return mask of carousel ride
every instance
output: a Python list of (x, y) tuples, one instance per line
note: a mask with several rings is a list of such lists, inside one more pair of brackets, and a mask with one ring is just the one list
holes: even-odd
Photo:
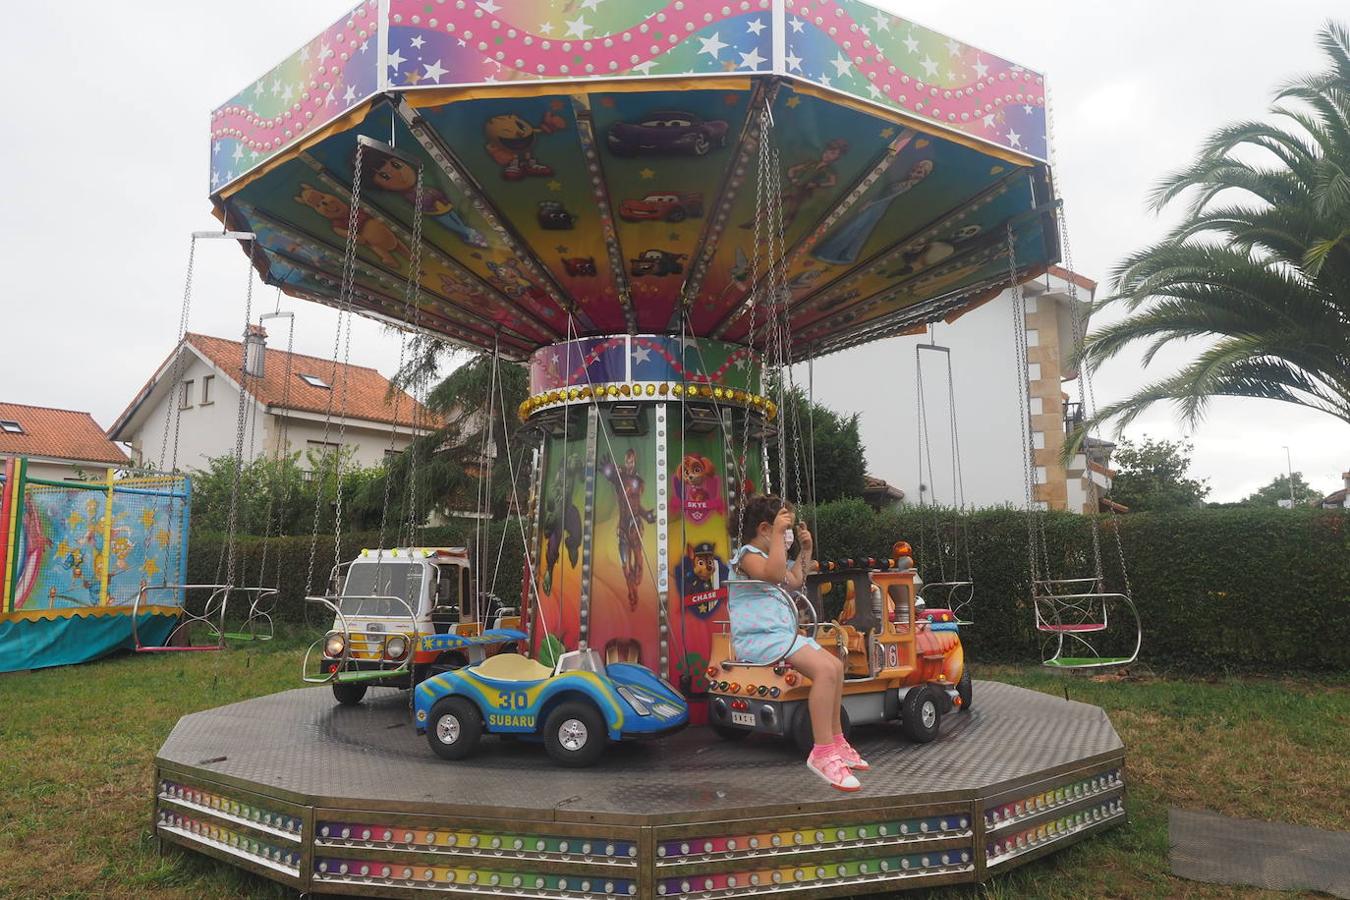
[[(518, 621), (491, 646), (471, 667), (419, 668), (415, 652), (460, 642), (435, 622), (444, 601), (427, 580), (413, 602), (381, 575), (404, 554), (427, 572), (447, 550), (413, 547), (414, 523), (400, 529), (401, 551), (373, 550), (374, 579), (357, 600), (405, 609), (412, 631), (395, 659), (373, 651), (339, 584), (315, 601), (336, 614), (305, 680), (333, 684), (333, 691), (297, 690), (183, 718), (157, 757), (156, 834), (306, 891), (391, 896), (430, 891), (455, 895), (732, 897), (769, 893), (856, 894), (983, 879), (1123, 820), (1123, 746), (1099, 709), (983, 682), (980, 710), (905, 731), (927, 745), (863, 737), (874, 768), (868, 791), (844, 800), (825, 795), (780, 741), (720, 742), (698, 726), (652, 743), (614, 748), (602, 766), (562, 773), (523, 746), (549, 713), (541, 694), (560, 678), (597, 683), (641, 714), (624, 689), (672, 711), (664, 727), (709, 721), (726, 735), (747, 722), (724, 638), (729, 531), (745, 495), (773, 491), (804, 501), (803, 460), (787, 455), (794, 364), (950, 319), (1045, 271), (1061, 254), (1049, 164), (1043, 76), (854, 0), (510, 3), (362, 3), (213, 113), (211, 191), (217, 214), (267, 284), (339, 310), (337, 362), (344, 318), (360, 314), (529, 367), (531, 396), (515, 411), (536, 436), (529, 497), (518, 498), (527, 563)], [(858, 678), (891, 680), (858, 696), (870, 723), (970, 704), (955, 623), (920, 616), (913, 572), (892, 560), (843, 563), (813, 588), (853, 603), (833, 624)], [(462, 735), (470, 693), (514, 711), (484, 730), (518, 738), (436, 754), (462, 760), (446, 768), (411, 731)], [(764, 672), (753, 699), (788, 709), (791, 671)], [(938, 588), (958, 613), (973, 592), (968, 563)], [(477, 585), (449, 588), (486, 637)], [(943, 690), (902, 702), (923, 667)], [(414, 695), (375, 691), (404, 678)], [(591, 729), (627, 734), (612, 716)]]

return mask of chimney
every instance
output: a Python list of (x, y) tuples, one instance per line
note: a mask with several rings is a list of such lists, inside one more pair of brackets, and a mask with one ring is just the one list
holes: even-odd
[(244, 335), (245, 350), (243, 371), (244, 375), (260, 379), (264, 375), (266, 342), (267, 333), (264, 327), (260, 325), (249, 324)]

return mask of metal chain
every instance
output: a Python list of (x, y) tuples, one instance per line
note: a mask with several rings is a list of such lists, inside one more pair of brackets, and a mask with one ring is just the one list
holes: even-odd
[[(403, 307), (403, 321), (409, 321), (411, 307), (416, 305), (420, 288), (421, 266), (421, 238), (424, 192), (424, 171), (419, 167), (415, 186), (412, 231), (411, 257)], [(395, 394), (394, 399), (389, 449), (387, 456), (379, 532), (380, 559), (382, 559), (385, 540), (392, 482), (392, 463), (397, 447), (397, 438), (399, 431), (399, 415), (403, 392), (400, 388)], [(397, 372), (403, 373), (407, 343), (407, 333), (400, 328), (400, 345)], [(415, 427), (410, 439), (415, 442), (417, 437)], [(413, 458), (411, 454), (408, 459), (411, 466)], [(415, 406), (412, 417), (416, 417)]]
[(171, 460), (171, 470), (176, 471), (182, 408), (181, 387), (179, 383), (184, 365), (184, 344), (190, 312), (195, 263), (195, 252), (197, 237), (192, 236), (181, 305), (174, 361), (171, 367), (169, 396), (165, 411), (164, 426), (161, 437), (158, 470), (164, 472), (166, 450), (168, 445), (169, 425), (173, 422), (173, 454)]
[[(282, 467), (283, 454), (289, 460), (289, 415), (283, 413), (281, 417), (280, 432), (277, 437), (272, 456), (274, 470), (269, 481), (269, 485), (265, 532), (262, 546), (258, 582), (260, 586), (266, 584), (266, 569), (270, 541), (275, 523), (275, 515), (284, 513), (288, 506), (291, 489), (291, 480), (288, 476), (287, 467)], [(289, 411), (289, 399), (293, 369), (294, 319), (292, 316), (288, 330), (285, 370), (280, 408), (285, 411)], [(282, 489), (280, 513), (275, 513), (276, 478), (279, 467)], [(281, 562), (278, 556), (277, 586), (281, 583)], [(281, 291), (278, 287), (277, 310), (279, 311)]]
[[(756, 211), (753, 233), (754, 247), (751, 261), (749, 325), (746, 340), (751, 366), (747, 380), (750, 385), (756, 385), (756, 358), (755, 345), (758, 307), (762, 296), (761, 271), (761, 257), (766, 228), (761, 214), (764, 208), (767, 177), (765, 148), (771, 123), (771, 114), (767, 106), (761, 110), (758, 130)], [(746, 485), (749, 479), (749, 449), (751, 425), (751, 414), (748, 407), (743, 417), (742, 442), (736, 462), (740, 481), (735, 522), (738, 539), (742, 529), (742, 521), (747, 498)], [(758, 388), (760, 395), (764, 395), (765, 361), (761, 353), (758, 362)], [(762, 473), (762, 487), (766, 494), (768, 487), (768, 469)]]
[[(332, 355), (332, 372), (337, 372), (339, 354), (342, 349), (343, 328), (347, 326), (347, 352), (350, 347), (350, 328), (349, 317), (355, 268), (359, 215), (359, 203), (364, 145), (358, 142), (354, 160), (354, 170), (343, 264), (339, 293), (339, 308)], [(332, 453), (338, 475), (337, 486), (337, 521), (334, 534), (334, 567), (340, 564), (341, 447), (334, 453), (328, 449), (328, 439), (330, 432), (334, 401), (338, 388), (335, 376), (331, 381), (325, 415), (322, 442), (325, 454)], [(324, 492), (322, 476), (315, 495), (306, 589), (312, 590), (317, 554), (317, 543), (321, 509)], [(344, 424), (346, 397), (344, 393)]]
[[(236, 429), (231, 492), (228, 510), (226, 549), (227, 556), (225, 584), (233, 586), (236, 564), (236, 546), (239, 497), (243, 468), (243, 453), (247, 420), (248, 394), (245, 386), (247, 378), (246, 364), (248, 343), (246, 337), (241, 346), (239, 389), (236, 416)], [(245, 336), (251, 324), (254, 277), (254, 259), (257, 241), (250, 241), (245, 310)]]
[(1034, 501), (1034, 451), (1028, 399), (1030, 391), (1026, 339), (1026, 322), (1025, 299), (1016, 269), (1015, 240), (1013, 228), (1010, 224), (1007, 228), (1007, 250), (1010, 298), (1013, 318), (1015, 355), (1018, 372), (1016, 383), (1019, 403), (1019, 437), (1024, 447), (1023, 464), (1025, 498), (1028, 514), (1028, 543), (1032, 594), (1039, 579), (1036, 535), (1039, 512)]

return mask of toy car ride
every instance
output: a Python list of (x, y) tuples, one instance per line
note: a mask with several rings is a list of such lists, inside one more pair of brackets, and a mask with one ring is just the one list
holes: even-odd
[(473, 753), (485, 732), (542, 741), (550, 757), (561, 766), (582, 767), (597, 763), (609, 742), (659, 737), (683, 728), (688, 722), (688, 705), (679, 692), (641, 665), (617, 662), (606, 665), (598, 651), (590, 649), (564, 653), (553, 668), (516, 653), (502, 653), (471, 666), (433, 676), (416, 687), (415, 711), (418, 733), (425, 733), (433, 751), (443, 759), (459, 760)]
[[(807, 579), (805, 593), (793, 597), (777, 588), (778, 601), (806, 611), (810, 620), (803, 630), (844, 661), (843, 718), (845, 729), (861, 724), (898, 720), (903, 733), (911, 740), (925, 744), (937, 738), (941, 716), (955, 708), (969, 710), (972, 692), (956, 623), (936, 623), (916, 612), (916, 573), (908, 557), (876, 561), (828, 563)], [(813, 745), (807, 702), (810, 680), (784, 659), (765, 665), (740, 662), (733, 656), (729, 633), (714, 634), (710, 668), (709, 724), (723, 737), (734, 740), (758, 732), (790, 738), (805, 752)]]
[(329, 595), (306, 599), (333, 612), (333, 624), (324, 637), (313, 643), (304, 657), (303, 681), (313, 684), (331, 684), (337, 702), (347, 705), (359, 703), (371, 685), (407, 688), (437, 673), (480, 662), (498, 652), (515, 649), (526, 638), (517, 615), (491, 595), (479, 596), (476, 603), (468, 554), (464, 548), (413, 548), (389, 550), (363, 550), (359, 557), (333, 571)]

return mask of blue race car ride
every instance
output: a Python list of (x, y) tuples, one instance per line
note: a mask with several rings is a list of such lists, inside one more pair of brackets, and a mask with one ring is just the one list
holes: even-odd
[(500, 653), (474, 665), (432, 676), (417, 686), (414, 698), (418, 733), (425, 733), (432, 750), (443, 759), (458, 760), (472, 754), (485, 732), (541, 740), (551, 758), (558, 764), (571, 767), (591, 766), (599, 760), (609, 742), (660, 737), (688, 725), (688, 705), (678, 691), (643, 666), (629, 663), (604, 664), (597, 650), (565, 652), (553, 668), (519, 654)]

